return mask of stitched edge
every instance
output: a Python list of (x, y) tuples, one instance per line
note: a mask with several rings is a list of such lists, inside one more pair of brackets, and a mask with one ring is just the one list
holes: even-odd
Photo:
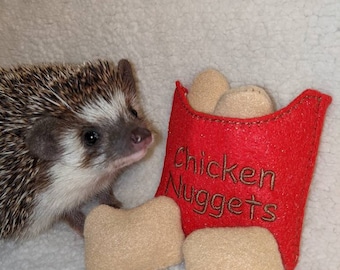
[(257, 125), (270, 122), (275, 121), (282, 118), (298, 108), (301, 104), (305, 102), (306, 99), (316, 99), (318, 102), (318, 110), (322, 99), (322, 97), (320, 96), (309, 95), (305, 96), (296, 104), (287, 110), (284, 109), (288, 107), (287, 106), (283, 108), (281, 113), (271, 118), (266, 119), (262, 120), (246, 121), (229, 120), (216, 118), (212, 118), (206, 117), (202, 115), (197, 114), (192, 111), (193, 109), (189, 107), (190, 105), (186, 103), (183, 99), (185, 97), (182, 92), (178, 92), (181, 91), (187, 91), (186, 88), (179, 84), (176, 88), (176, 94), (179, 95), (180, 100), (182, 106), (185, 110), (192, 118), (201, 120), (209, 122), (213, 122), (226, 124), (243, 125)]

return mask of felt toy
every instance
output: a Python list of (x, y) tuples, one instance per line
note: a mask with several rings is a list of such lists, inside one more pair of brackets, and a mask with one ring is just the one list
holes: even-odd
[[(214, 269), (247, 270), (282, 270), (283, 266), (279, 250), (275, 239), (268, 230), (260, 227), (251, 226), (247, 227), (232, 227), (199, 229), (191, 233), (187, 238), (184, 243), (183, 251), (185, 260), (186, 270), (193, 270), (206, 269), (208, 266)], [(228, 86), (223, 93), (219, 96), (215, 93), (216, 98), (214, 107), (212, 110), (214, 115), (243, 118), (259, 117), (274, 112), (274, 105), (272, 100), (263, 88), (250, 85), (231, 89)], [(219, 82), (222, 81), (218, 78), (225, 78), (216, 71), (212, 72), (208, 70), (197, 76), (187, 96), (188, 102), (196, 104), (196, 110), (201, 111), (200, 105), (204, 103), (204, 97), (199, 99), (200, 93), (209, 92), (216, 92), (210, 88), (213, 83), (206, 83), (198, 84), (197, 81), (202, 82), (209, 76), (209, 80)], [(229, 85), (229, 83), (223, 83), (223, 85)], [(217, 87), (219, 94), (221, 91)], [(192, 102), (193, 97), (196, 101)]]
[(216, 105), (216, 100), (221, 97), (221, 95), (227, 91), (230, 87), (228, 82), (224, 75), (218, 71), (213, 69), (209, 69), (201, 73), (195, 78), (193, 82), (192, 89), (196, 90), (188, 92), (188, 99), (191, 107), (202, 112), (209, 113), (213, 113)]
[(242, 118), (246, 118), (262, 116), (274, 112), (274, 103), (265, 90), (257, 86), (243, 86), (231, 89), (229, 83), (224, 75), (218, 71), (213, 69), (208, 69), (208, 70), (201, 72), (194, 80), (190, 90), (187, 94), (188, 101), (191, 107), (197, 111), (215, 115)]
[(101, 205), (93, 209), (86, 218), (84, 234), (85, 240), (85, 261), (87, 270), (107, 270), (116, 269), (133, 270), (137, 269), (150, 270), (160, 269), (182, 262), (182, 253), (181, 249), (184, 239), (184, 235), (181, 227), (180, 214), (177, 204), (170, 198), (161, 196), (153, 199), (138, 207), (128, 210), (118, 209), (105, 205)]
[(284, 270), (276, 241), (272, 234), (266, 229), (254, 226), (252, 227), (220, 228), (210, 228), (200, 229), (193, 232), (188, 236), (184, 243), (183, 248), (186, 270), (202, 270), (206, 269), (223, 270)]
[(274, 105), (272, 100), (266, 92), (265, 90), (257, 86), (248, 85), (250, 86), (243, 86), (225, 92), (219, 99), (217, 103), (213, 113), (214, 115), (223, 116), (242, 118), (248, 118), (257, 117), (269, 114), (275, 111)]
[[(182, 247), (187, 270), (212, 269), (293, 269), (297, 262), (304, 208), (315, 162), (323, 122), (326, 110), (331, 101), (330, 97), (314, 90), (306, 90), (286, 107), (276, 112), (272, 112), (274, 107), (270, 98), (263, 89), (251, 86), (231, 90), (224, 76), (215, 71), (201, 73), (191, 88), (198, 91), (191, 94), (177, 81), (169, 127), (169, 133), (161, 182), (154, 199), (137, 208), (128, 210), (120, 210), (105, 206), (99, 206), (89, 214), (85, 224), (85, 252), (87, 269), (159, 269), (178, 263), (182, 260)], [(210, 105), (205, 109), (208, 113), (198, 111), (200, 107), (200, 94), (209, 91), (215, 99), (209, 99)], [(237, 113), (237, 107), (241, 111), (237, 118), (227, 117), (212, 114), (228, 114)], [(216, 91), (210, 86), (219, 81), (221, 85)], [(180, 222), (187, 238), (183, 244), (184, 236)], [(168, 201), (163, 195), (169, 196)], [(204, 84), (206, 78), (209, 82)]]
[[(326, 110), (332, 98), (315, 90), (305, 90), (287, 106), (277, 111), (262, 116), (247, 118), (237, 118), (218, 116), (195, 110), (189, 105), (190, 92), (177, 81), (169, 125), (166, 153), (161, 181), (156, 196), (165, 195), (174, 199), (180, 206), (184, 233), (188, 235), (198, 229), (210, 227), (243, 227), (258, 226), (268, 229), (276, 239), (285, 269), (294, 269), (297, 263), (305, 204), (314, 169), (319, 142)], [(263, 91), (254, 91), (259, 94)], [(230, 90), (226, 89), (225, 95)]]

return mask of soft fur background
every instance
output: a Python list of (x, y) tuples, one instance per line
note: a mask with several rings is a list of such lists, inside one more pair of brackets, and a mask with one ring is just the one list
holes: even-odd
[[(227, 76), (233, 86), (256, 84), (266, 88), (275, 100), (279, 108), (286, 105), (304, 89), (313, 87), (333, 96), (333, 102), (328, 111), (320, 146), (318, 160), (308, 200), (302, 237), (300, 261), (297, 269), (340, 269), (340, 108), (340, 2), (336, 0), (284, 0), (280, 1), (262, 0), (245, 1), (219, 0), (162, 0), (135, 0), (117, 1), (113, 0), (39, 1), (1, 0), (0, 5), (0, 66), (9, 66), (20, 63), (57, 62), (81, 62), (98, 58), (110, 59), (116, 62), (121, 58), (127, 58), (133, 62), (139, 80), (138, 84), (147, 113), (159, 132), (159, 142), (149, 157), (124, 173), (117, 185), (116, 193), (126, 207), (136, 206), (153, 197), (159, 182), (163, 163), (168, 122), (175, 80), (181, 80), (188, 88), (197, 73), (209, 67), (217, 68)], [(0, 242), (0, 269), (84, 269), (83, 255), (83, 241), (64, 224), (58, 224), (36, 239), (24, 243)], [(184, 269), (182, 265), (173, 268)]]

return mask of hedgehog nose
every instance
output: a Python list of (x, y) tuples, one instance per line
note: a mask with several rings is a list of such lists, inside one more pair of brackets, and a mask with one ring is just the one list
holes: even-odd
[(138, 127), (133, 130), (132, 129), (131, 135), (131, 139), (134, 144), (139, 144), (145, 140), (145, 139), (150, 138), (151, 138), (151, 133), (148, 129), (144, 128), (143, 128)]

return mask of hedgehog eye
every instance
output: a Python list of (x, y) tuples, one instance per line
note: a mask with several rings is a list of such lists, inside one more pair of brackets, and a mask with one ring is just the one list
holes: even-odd
[(90, 130), (90, 131), (85, 132), (83, 137), (84, 139), (84, 141), (87, 146), (93, 146), (97, 142), (99, 138), (99, 134), (95, 131), (94, 130)]
[(136, 118), (138, 118), (138, 113), (135, 109), (131, 108), (130, 109), (130, 113)]

